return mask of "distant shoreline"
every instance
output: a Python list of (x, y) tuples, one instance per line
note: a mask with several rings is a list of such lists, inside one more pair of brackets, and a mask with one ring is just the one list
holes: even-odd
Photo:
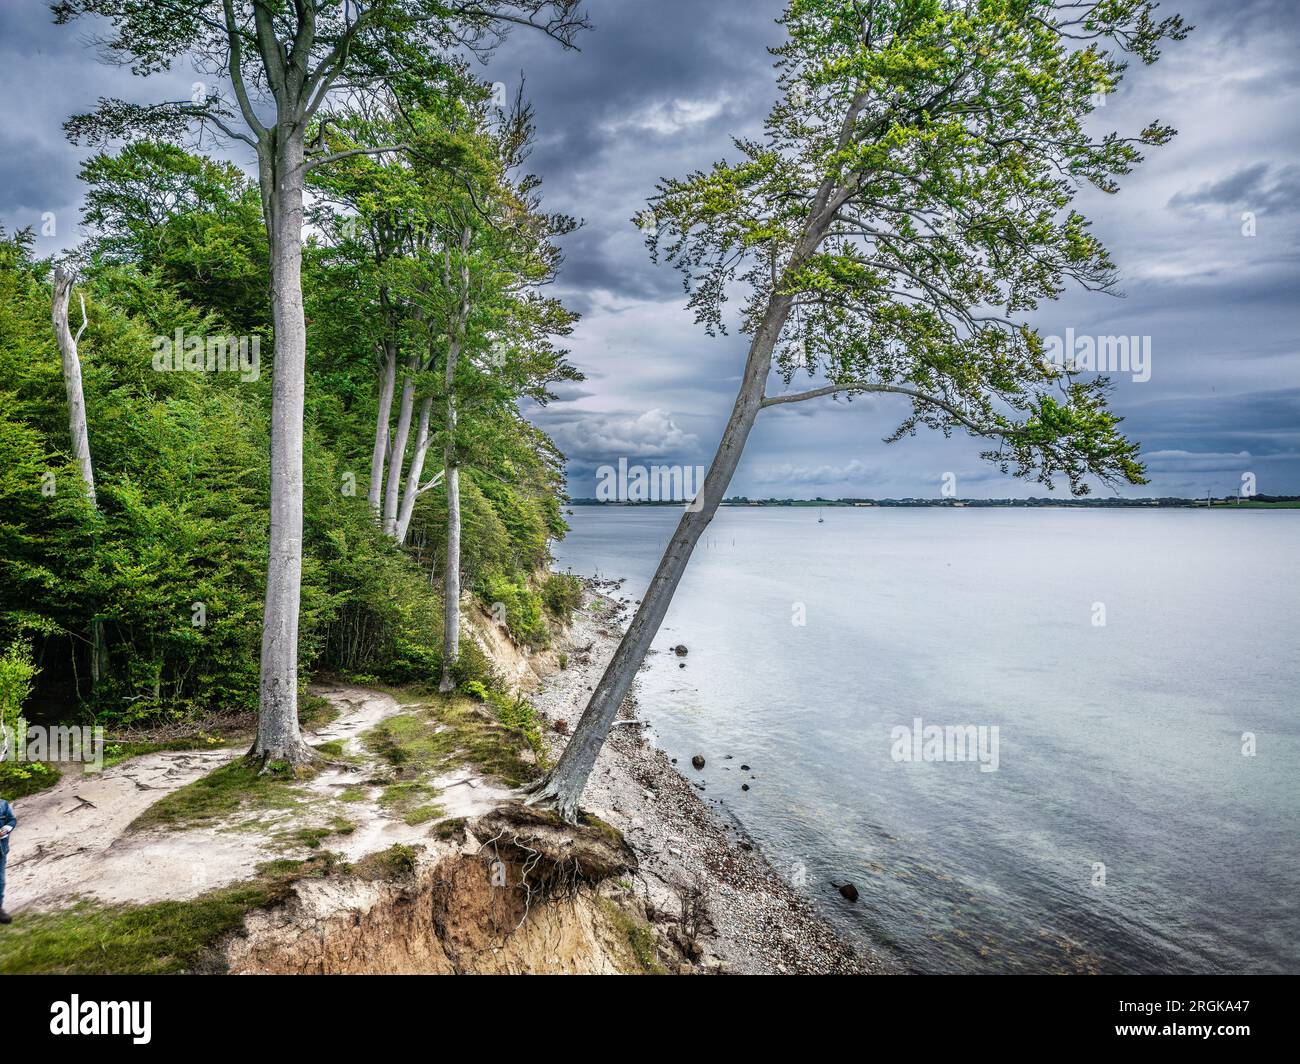
[[(1025, 499), (954, 499), (950, 498), (856, 499), (754, 499), (735, 497), (723, 501), (722, 506), (740, 508), (780, 507), (799, 508), (871, 508), (875, 507), (1000, 508), (1055, 508), (1112, 509), (1145, 508), (1300, 509), (1300, 496), (1279, 496), (1257, 495), (1245, 499), (1234, 496), (1192, 499), (1169, 497), (1154, 498), (1064, 499), (1029, 498)], [(682, 507), (682, 500), (622, 502), (608, 502), (593, 498), (570, 498), (563, 505), (576, 506), (625, 508), (638, 507)]]

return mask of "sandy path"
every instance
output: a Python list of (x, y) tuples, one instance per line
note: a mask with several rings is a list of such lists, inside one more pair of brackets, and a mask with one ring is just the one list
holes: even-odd
[[(256, 810), (218, 828), (128, 832), (128, 826), (157, 800), (242, 755), (243, 745), (218, 750), (162, 752), (141, 756), (95, 774), (67, 776), (50, 790), (13, 803), (20, 824), (13, 836), (7, 871), (6, 904), (11, 911), (55, 908), (83, 896), (110, 903), (180, 900), (250, 877), (258, 863), (279, 857), (303, 855), (286, 851), (285, 842), (272, 837), (277, 830), (327, 822), (332, 815), (343, 815), (358, 826), (350, 835), (330, 837), (327, 847), (352, 860), (396, 844), (426, 841), (430, 824), (408, 825), (377, 805), (382, 788), (370, 787), (364, 802), (338, 803), (337, 795), (370, 775), (370, 769), (328, 768), (303, 787), (321, 797), (318, 806), (304, 810)], [(312, 688), (340, 708), (340, 716), (308, 736), (312, 744), (341, 740), (347, 753), (361, 753), (356, 737), (403, 708), (389, 695), (360, 687), (333, 685)], [(445, 793), (438, 799), (449, 817), (474, 816), (486, 811), (511, 794), (462, 769), (434, 781)]]

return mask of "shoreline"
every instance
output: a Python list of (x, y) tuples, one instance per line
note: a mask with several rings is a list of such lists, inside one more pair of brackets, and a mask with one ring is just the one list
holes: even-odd
[[(671, 763), (666, 753), (645, 739), (644, 726), (636, 723), (636, 693), (628, 697), (600, 754), (584, 795), (583, 807), (620, 830), (641, 861), (636, 886), (645, 895), (649, 911), (681, 917), (682, 897), (695, 897), (708, 912), (710, 929), (699, 937), (704, 949), (697, 966), (706, 971), (746, 974), (877, 974), (888, 970), (881, 958), (842, 938), (815, 909), (809, 897), (779, 875), (736, 819), (726, 820), (702, 800), (689, 780)], [(567, 667), (549, 674), (529, 697), (548, 725), (545, 739), (550, 756), (558, 756), (621, 636), (627, 604), (608, 595), (622, 583), (585, 578), (583, 604), (566, 633), (557, 637), (555, 650), (568, 655)]]

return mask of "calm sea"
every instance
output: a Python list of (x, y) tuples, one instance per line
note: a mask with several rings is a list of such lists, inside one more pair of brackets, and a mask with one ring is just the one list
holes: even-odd
[[(723, 508), (700, 543), (638, 685), (641, 708), (665, 750), (751, 833), (777, 869), (802, 885), (833, 922), (914, 971), (1295, 972), (1300, 962), (1300, 511), (826, 508), (772, 509)], [(680, 514), (675, 508), (574, 507), (569, 537), (556, 546), (558, 569), (627, 579), (625, 594), (639, 599)], [(925, 759), (926, 748), (896, 739), (926, 727), (982, 728), (984, 760)], [(835, 888), (847, 880), (861, 892), (852, 905)], [(690, 649), (685, 660), (666, 652), (680, 642)], [(688, 763), (697, 752), (708, 760), (699, 774)], [(956, 758), (959, 743), (928, 754)]]

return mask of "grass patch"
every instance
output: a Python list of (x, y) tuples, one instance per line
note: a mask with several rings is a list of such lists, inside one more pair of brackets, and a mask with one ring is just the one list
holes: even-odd
[(647, 923), (636, 919), (615, 902), (607, 898), (600, 898), (601, 904), (611, 922), (618, 931), (628, 942), (630, 953), (642, 975), (663, 975), (668, 973), (659, 960), (654, 931)]
[(350, 870), (357, 877), (372, 881), (401, 879), (414, 873), (417, 863), (417, 852), (412, 846), (397, 844), (386, 850), (369, 855), (354, 864)]
[(328, 699), (322, 696), (308, 694), (302, 696), (299, 700), (299, 723), (302, 728), (319, 728), (331, 723), (341, 715), (341, 708)]
[(293, 790), (298, 779), (287, 762), (273, 762), (264, 773), (255, 765), (240, 759), (222, 767), (160, 799), (133, 821), (128, 830), (159, 828), (172, 830), (212, 824), (225, 820), (246, 809), (287, 809), (296, 805), (303, 799)]
[(191, 751), (218, 748), (229, 745), (231, 738), (215, 735), (201, 731), (195, 735), (166, 741), (133, 741), (105, 742), (103, 768), (110, 768), (136, 757), (162, 751)]
[(285, 844), (314, 850), (319, 849), (325, 839), (341, 835), (351, 834), (357, 828), (354, 823), (342, 817), (334, 816), (328, 825), (313, 827), (302, 827), (278, 832), (272, 837)]
[(332, 855), (322, 855), (307, 861), (278, 861), (259, 866), (257, 878), (216, 890), (189, 901), (156, 903), (140, 906), (101, 906), (86, 901), (61, 912), (21, 914), (0, 936), (0, 974), (171, 974), (218, 970), (212, 949), (223, 936), (240, 928), (248, 912), (276, 904), (287, 898), (293, 880), (327, 874), (336, 865)]
[(435, 819), (442, 814), (443, 810), (432, 801), (437, 795), (437, 791), (432, 787), (418, 780), (406, 780), (393, 783), (386, 787), (380, 799), (380, 805), (399, 815), (409, 825), (415, 825)]

